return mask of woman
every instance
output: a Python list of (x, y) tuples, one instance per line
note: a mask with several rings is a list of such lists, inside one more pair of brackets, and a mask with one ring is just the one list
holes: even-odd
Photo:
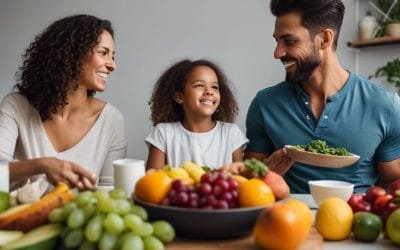
[(18, 73), (17, 84), (13, 87), (19, 91), (7, 95), (0, 104), (0, 159), (10, 160), (10, 178), (11, 184), (21, 181), (38, 174), (45, 174), (50, 183), (54, 184), (61, 181), (80, 189), (93, 189), (98, 175), (112, 175), (112, 160), (126, 157), (126, 146), (124, 121), (121, 113), (111, 105), (93, 96), (98, 91), (104, 91), (109, 74), (115, 70), (113, 31), (110, 21), (87, 15), (76, 15), (63, 18), (53, 23), (42, 33), (38, 35), (25, 52), (24, 61)]

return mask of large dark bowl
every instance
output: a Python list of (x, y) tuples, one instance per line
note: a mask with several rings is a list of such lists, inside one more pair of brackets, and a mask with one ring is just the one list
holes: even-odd
[(257, 218), (259, 214), (266, 206), (259, 207), (224, 209), (216, 209), (212, 210), (206, 209), (194, 209), (157, 205), (142, 201), (134, 197), (136, 204), (137, 204), (145, 208), (148, 212), (150, 221), (159, 220), (165, 220), (171, 223), (179, 237), (190, 238), (205, 238), (210, 239), (231, 238), (242, 237), (250, 234)]

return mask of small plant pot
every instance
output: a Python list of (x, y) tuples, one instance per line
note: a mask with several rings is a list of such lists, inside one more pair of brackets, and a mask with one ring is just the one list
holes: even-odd
[(387, 25), (386, 23), (385, 30), (386, 34), (391, 37), (400, 37), (400, 23), (388, 23)]

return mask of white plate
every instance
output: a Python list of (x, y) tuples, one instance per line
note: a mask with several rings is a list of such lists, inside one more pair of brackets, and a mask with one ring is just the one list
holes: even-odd
[(306, 151), (297, 149), (295, 146), (289, 145), (285, 145), (286, 150), (287, 148), (288, 156), (294, 160), (298, 162), (310, 165), (322, 167), (333, 168), (339, 168), (348, 166), (353, 164), (359, 160), (360, 156), (353, 154), (348, 155), (350, 156), (340, 156), (323, 154), (311, 152)]

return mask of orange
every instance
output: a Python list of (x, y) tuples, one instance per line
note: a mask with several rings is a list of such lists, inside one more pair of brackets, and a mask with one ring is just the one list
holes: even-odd
[(257, 218), (253, 231), (253, 237), (257, 246), (264, 249), (281, 249), (287, 250), (296, 249), (305, 241), (311, 229), (311, 225), (308, 221), (308, 218), (305, 219), (301, 217), (301, 213), (297, 213), (295, 206), (292, 204), (287, 204), (279, 202), (272, 205), (264, 209)]
[(166, 172), (162, 171), (154, 171), (152, 172), (148, 172), (146, 175), (139, 179), (137, 183), (136, 182), (135, 193), (136, 197), (144, 201), (156, 204), (158, 204), (167, 196), (169, 191), (170, 191), (172, 180), (167, 174)]
[(240, 182), (238, 189), (238, 202), (240, 207), (247, 207), (267, 205), (271, 204), (275, 202), (275, 198), (272, 191), (268, 185), (261, 180), (257, 178), (253, 178), (249, 180), (241, 183)]
[(306, 204), (299, 200), (291, 198), (290, 198), (285, 201), (285, 202), (286, 205), (290, 206), (294, 209), (297, 214), (298, 218), (302, 218), (302, 223), (304, 223), (304, 226), (312, 228), (311, 227), (313, 223), (313, 215), (310, 209)]
[(232, 175), (232, 178), (239, 184), (240, 184), (247, 181), (249, 180), (245, 177), (240, 175)]

